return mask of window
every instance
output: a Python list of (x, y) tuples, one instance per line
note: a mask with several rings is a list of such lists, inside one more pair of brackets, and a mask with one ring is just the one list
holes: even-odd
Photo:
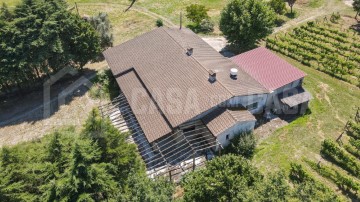
[(229, 135), (226, 135), (226, 140), (229, 140)]
[(258, 103), (257, 102), (246, 106), (246, 109), (251, 110), (256, 109), (258, 107)]

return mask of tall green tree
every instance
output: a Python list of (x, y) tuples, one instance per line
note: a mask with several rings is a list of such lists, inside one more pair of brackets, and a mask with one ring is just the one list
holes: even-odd
[(90, 115), (85, 123), (83, 133), (82, 131), (82, 136), (88, 139), (90, 139), (98, 145), (100, 150), (100, 155), (103, 162), (110, 163), (116, 167), (113, 173), (119, 181), (124, 180), (133, 172), (142, 172), (145, 168), (136, 152), (136, 146), (133, 144), (128, 144), (126, 141), (126, 137), (129, 135), (125, 133), (120, 133), (111, 123), (109, 119), (104, 119), (101, 117), (98, 109), (93, 109), (90, 114)]
[(112, 198), (116, 195), (117, 188), (117, 184), (109, 173), (108, 169), (114, 169), (112, 165), (104, 163), (98, 163), (100, 156), (100, 152), (97, 145), (87, 140), (81, 140), (83, 141), (76, 142), (72, 154), (72, 161), (69, 169), (66, 174), (66, 179), (65, 190), (62, 190), (62, 193), (67, 193), (67, 196), (64, 198), (70, 201), (90, 201), (95, 200), (97, 201)]
[(71, 13), (67, 10), (67, 6), (65, 0), (23, 0), (20, 4), (16, 6), (13, 12), (9, 12), (4, 5), (0, 11), (0, 45), (0, 70), (1, 74), (0, 79), (1, 83), (0, 90), (12, 90), (16, 87), (19, 89), (30, 88), (41, 83), (44, 77), (56, 72), (66, 66), (71, 66), (81, 68), (88, 62), (93, 60), (100, 52), (100, 39), (97, 33), (93, 27), (78, 16)]
[(251, 48), (261, 39), (272, 33), (273, 27), (274, 27), (275, 15), (274, 11), (266, 4), (265, 4), (260, 0), (233, 0), (225, 7), (221, 14), (220, 25), (220, 29), (223, 33), (227, 40), (234, 46), (242, 50), (247, 50)]

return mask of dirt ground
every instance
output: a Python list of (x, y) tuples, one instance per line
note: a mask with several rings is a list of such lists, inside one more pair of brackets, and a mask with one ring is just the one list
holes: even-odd
[(263, 140), (267, 138), (269, 136), (276, 130), (289, 124), (288, 123), (288, 122), (282, 119), (278, 118), (275, 118), (265, 124), (262, 125), (254, 130), (254, 135), (259, 143)]
[(37, 90), (21, 97), (18, 96), (5, 99), (0, 101), (0, 147), (6, 145), (12, 145), (20, 142), (33, 140), (41, 137), (54, 130), (55, 129), (67, 126), (81, 126), (91, 110), (108, 100), (94, 99), (89, 96), (89, 88), (83, 85), (77, 88), (62, 99), (58, 95), (81, 78), (81, 77), (89, 79), (93, 78), (96, 74), (97, 70), (106, 68), (106, 62), (102, 62), (88, 65), (84, 73), (77, 76), (76, 77), (58, 82), (51, 86), (50, 116), (48, 117), (44, 116), (44, 110), (43, 89)]

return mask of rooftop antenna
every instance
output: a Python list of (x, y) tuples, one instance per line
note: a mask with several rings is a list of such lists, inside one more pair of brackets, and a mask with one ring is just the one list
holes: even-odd
[(180, 12), (180, 31), (182, 28), (182, 12)]

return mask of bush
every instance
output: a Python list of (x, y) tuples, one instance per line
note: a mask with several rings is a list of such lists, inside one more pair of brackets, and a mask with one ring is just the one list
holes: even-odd
[(338, 22), (340, 19), (340, 14), (338, 13), (334, 14), (336, 13), (333, 13), (330, 18), (330, 21), (333, 23), (338, 23)]
[(158, 27), (162, 27), (163, 26), (163, 22), (162, 19), (157, 19), (156, 22), (156, 26)]
[(191, 4), (191, 5), (186, 7), (186, 17), (197, 26), (201, 24), (200, 23), (205, 19), (208, 19), (209, 17), (207, 13), (208, 9), (205, 8), (205, 6), (197, 4)]
[(119, 88), (117, 84), (115, 79), (110, 70), (102, 70), (97, 73), (97, 74), (94, 80), (92, 80), (93, 84), (94, 84), (90, 89), (89, 93), (91, 98), (97, 98), (104, 97), (112, 99), (113, 98), (119, 95)]
[(253, 133), (243, 133), (236, 135), (231, 141), (231, 143), (226, 147), (225, 152), (226, 153), (231, 153), (243, 156), (244, 157), (249, 159), (253, 157), (255, 151), (256, 145), (256, 141), (254, 136)]
[(102, 49), (104, 50), (108, 48), (113, 46), (113, 40), (112, 27), (107, 13), (99, 13), (99, 14), (90, 18), (89, 21), (90, 23), (98, 33), (100, 37), (100, 44)]
[(281, 26), (287, 21), (284, 19), (284, 16), (277, 16), (275, 20), (275, 22), (276, 26), (280, 27)]
[(191, 24), (187, 25), (187, 28), (191, 29), (193, 32), (198, 33), (206, 33), (213, 32), (214, 30), (214, 23), (212, 22), (208, 19), (204, 19), (204, 21), (203, 19), (199, 25), (193, 24)]
[(286, 4), (284, 0), (270, 0), (269, 3), (269, 5), (276, 13), (281, 15), (285, 13), (286, 8)]
[(205, 19), (201, 21), (199, 28), (199, 32), (206, 33), (213, 32), (214, 30), (214, 23), (212, 22), (208, 19)]

